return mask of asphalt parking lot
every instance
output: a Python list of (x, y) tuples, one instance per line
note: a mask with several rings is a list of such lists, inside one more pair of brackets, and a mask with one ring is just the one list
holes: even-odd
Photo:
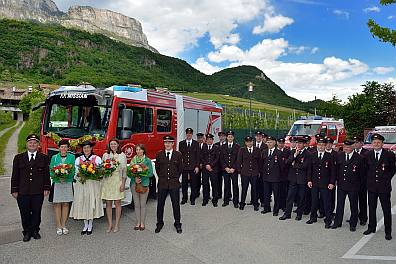
[[(202, 207), (199, 200), (195, 206), (187, 204), (182, 206), (183, 234), (177, 234), (173, 226), (172, 212), (169, 197), (166, 205), (164, 229), (158, 234), (154, 233), (156, 218), (156, 202), (151, 200), (148, 204), (148, 211), (145, 231), (133, 231), (135, 217), (133, 211), (127, 208), (123, 209), (120, 232), (107, 234), (105, 217), (94, 221), (94, 233), (90, 236), (81, 236), (80, 232), (82, 225), (81, 221), (70, 220), (68, 224), (70, 231), (70, 235), (56, 236), (52, 205), (45, 201), (43, 206), (41, 231), (42, 239), (25, 243), (21, 241), (20, 222), (16, 203), (9, 194), (9, 177), (1, 177), (0, 182), (0, 263), (110, 263), (223, 263), (396, 263), (396, 232), (392, 241), (385, 241), (383, 227), (375, 234), (367, 237), (361, 234), (367, 227), (358, 226), (357, 231), (352, 233), (345, 221), (341, 228), (334, 230), (326, 230), (322, 221), (312, 225), (307, 225), (308, 216), (304, 216), (302, 221), (289, 220), (281, 221), (269, 214), (264, 215), (253, 211), (253, 206), (247, 206), (243, 212), (230, 206), (225, 208), (210, 206)], [(393, 228), (396, 221), (396, 206), (393, 210)], [(347, 204), (345, 217), (349, 217), (349, 204)], [(379, 208), (378, 215), (379, 221), (382, 216)], [(396, 202), (395, 195), (392, 200), (394, 206)]]

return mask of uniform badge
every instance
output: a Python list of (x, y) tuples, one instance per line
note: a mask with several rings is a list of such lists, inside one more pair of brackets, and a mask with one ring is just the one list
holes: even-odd
[(356, 171), (357, 166), (355, 165), (353, 165), (353, 172), (357, 172)]
[(383, 163), (382, 166), (382, 171), (385, 171), (385, 163)]

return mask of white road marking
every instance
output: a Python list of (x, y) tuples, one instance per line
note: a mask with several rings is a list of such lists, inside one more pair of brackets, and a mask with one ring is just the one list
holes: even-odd
[[(364, 236), (347, 252), (342, 256), (342, 258), (347, 259), (354, 259), (375, 260), (382, 260), (386, 261), (389, 260), (394, 261), (396, 260), (396, 256), (379, 256), (359, 255), (357, 254), (370, 240), (375, 234), (369, 234), (371, 235)], [(384, 224), (384, 218), (383, 218), (377, 223), (377, 227), (376, 232), (377, 232), (381, 229)], [(396, 214), (396, 204), (392, 209), (392, 214)]]

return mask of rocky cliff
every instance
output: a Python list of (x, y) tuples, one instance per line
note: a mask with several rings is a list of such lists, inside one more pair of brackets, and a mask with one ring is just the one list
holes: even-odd
[(158, 52), (154, 48), (149, 45), (146, 37), (142, 29), (140, 22), (133, 18), (108, 10), (99, 9), (87, 6), (74, 6), (69, 9), (67, 13), (61, 12), (52, 0), (0, 0), (0, 17), (23, 20), (36, 20), (45, 23), (58, 23), (64, 26), (82, 29), (90, 32), (103, 34), (111, 38), (128, 44), (134, 46), (143, 47), (154, 52)]

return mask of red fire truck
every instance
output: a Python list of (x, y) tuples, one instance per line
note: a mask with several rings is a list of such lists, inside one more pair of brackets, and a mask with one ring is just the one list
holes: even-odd
[[(178, 142), (184, 139), (185, 128), (190, 127), (196, 132), (217, 134), (222, 128), (222, 107), (211, 101), (202, 100), (171, 93), (164, 89), (149, 90), (136, 86), (114, 86), (104, 89), (99, 89), (89, 85), (82, 85), (78, 86), (63, 86), (50, 93), (44, 104), (40, 137), (41, 141), (41, 151), (51, 156), (59, 151), (55, 143), (57, 138), (78, 139), (88, 135), (95, 139), (94, 153), (102, 156), (110, 139), (115, 137), (119, 139), (123, 152), (127, 155), (128, 161), (133, 157), (135, 144), (145, 144), (148, 158), (154, 159), (157, 152), (163, 148), (163, 136), (168, 135), (174, 136)], [(77, 145), (72, 152), (79, 153), (81, 149)]]
[(310, 145), (313, 146), (316, 144), (314, 136), (317, 134), (319, 134), (324, 137), (329, 137), (333, 139), (338, 149), (342, 147), (343, 142), (346, 138), (346, 130), (342, 119), (336, 120), (332, 118), (328, 118), (317, 116), (311, 116), (309, 117), (301, 117), (300, 120), (295, 121), (291, 128), (286, 137), (286, 145), (290, 147), (290, 141), (291, 137), (297, 137), (307, 135), (311, 136), (311, 140)]

